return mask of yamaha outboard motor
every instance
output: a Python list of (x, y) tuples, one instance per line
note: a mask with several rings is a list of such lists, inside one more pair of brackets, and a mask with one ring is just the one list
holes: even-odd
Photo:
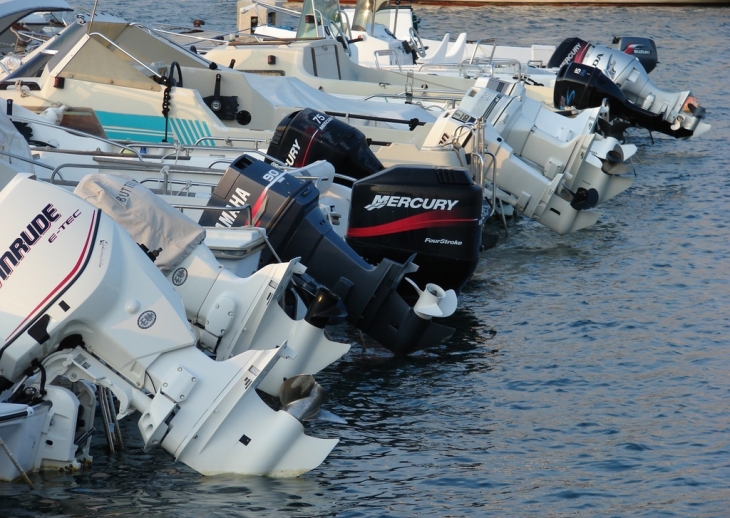
[[(376, 267), (371, 266), (337, 235), (319, 207), (319, 192), (311, 181), (299, 179), (264, 162), (256, 161), (244, 155), (229, 167), (213, 193), (208, 205), (215, 207), (239, 207), (246, 203), (250, 204), (254, 224), (266, 229), (268, 239), (281, 260), (300, 257), (309, 275), (335, 292), (344, 301), (348, 314), (348, 321), (398, 355), (403, 355), (434, 346), (451, 336), (454, 329), (435, 323), (414, 311), (395, 290), (406, 275), (418, 268), (412, 264), (413, 257), (401, 264), (385, 259)], [(204, 211), (199, 223), (204, 226), (235, 226), (247, 223), (241, 212)], [(268, 248), (262, 254), (261, 265), (277, 259)]]
[(420, 285), (433, 282), (442, 287), (460, 290), (476, 269), (480, 253), (482, 226), (483, 192), (466, 169), (411, 165), (392, 167), (356, 182), (352, 189), (347, 242), (369, 262), (376, 264), (387, 258), (402, 261), (414, 252), (418, 252), (419, 271), (410, 277)]
[[(649, 73), (655, 68), (658, 63), (658, 53), (655, 43), (652, 39), (640, 37), (615, 37), (612, 43), (618, 51), (625, 53), (638, 59), (647, 73)], [(585, 62), (584, 59), (589, 50), (593, 45), (577, 37), (567, 38), (556, 48), (548, 63), (548, 68), (558, 68), (571, 62), (576, 62), (590, 64)]]
[(606, 98), (610, 108), (610, 117), (623, 119), (634, 125), (643, 127), (651, 131), (657, 131), (678, 138), (687, 137), (706, 132), (710, 126), (700, 122), (704, 109), (693, 103), (691, 97), (681, 111), (668, 119), (665, 113), (654, 113), (630, 102), (619, 87), (598, 68), (577, 63), (571, 63), (562, 67), (558, 73), (554, 89), (554, 104), (556, 108), (563, 109), (567, 107), (582, 109), (599, 107)]
[(318, 160), (325, 160), (332, 164), (338, 173), (357, 179), (361, 179), (380, 171), (384, 168), (369, 148), (368, 140), (360, 130), (329, 115), (308, 108), (289, 115), (280, 122), (272, 138), (267, 154), (284, 162), (291, 167), (302, 167)]

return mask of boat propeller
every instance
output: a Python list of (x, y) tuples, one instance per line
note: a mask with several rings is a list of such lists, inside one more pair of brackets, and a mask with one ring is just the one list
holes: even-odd
[(419, 296), (418, 300), (414, 306), (414, 312), (421, 318), (428, 320), (434, 317), (447, 317), (453, 314), (457, 306), (457, 297), (455, 292), (451, 289), (446, 291), (437, 285), (432, 283), (427, 284), (425, 290), (419, 289), (416, 283), (409, 278), (405, 278), (415, 289)]
[(327, 393), (325, 389), (315, 381), (314, 376), (310, 375), (298, 375), (287, 379), (282, 384), (279, 393), (279, 398), (284, 410), (295, 417), (301, 422), (314, 419), (318, 417), (321, 405), (327, 399)]

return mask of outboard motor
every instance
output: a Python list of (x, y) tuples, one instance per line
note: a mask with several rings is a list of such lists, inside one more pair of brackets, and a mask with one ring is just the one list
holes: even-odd
[[(655, 68), (658, 63), (658, 54), (655, 42), (652, 39), (640, 37), (615, 37), (612, 43), (618, 51), (625, 53), (638, 59), (641, 63), (647, 73), (649, 73)], [(577, 37), (566, 38), (555, 50), (548, 63), (548, 68), (559, 68), (564, 65), (573, 62), (585, 63), (584, 59), (589, 49), (593, 45)]]
[(483, 194), (481, 187), (476, 184), (466, 169), (413, 166), (394, 166), (358, 181), (353, 185), (347, 243), (371, 263), (376, 264), (388, 258), (403, 261), (414, 252), (418, 252), (419, 271), (410, 277), (422, 286), (429, 282), (458, 291), (469, 280), (479, 261), (482, 227)]
[(40, 373), (30, 387), (50, 400), (57, 417), (48, 421), (40, 436), (27, 439), (42, 441), (35, 467), (41, 467), (49, 447), (64, 443), (73, 454), (88, 434), (77, 437), (72, 425), (78, 414), (58, 413), (71, 405), (57, 405), (55, 396), (71, 401), (68, 392), (47, 390), (84, 381), (109, 389), (119, 401), (118, 419), (140, 411), (138, 425), (145, 451), (157, 445), (202, 474), (232, 473), (253, 475), (294, 476), (318, 467), (338, 441), (307, 436), (300, 420), (289, 412), (272, 410), (255, 391), (280, 358), (293, 354), (285, 342), (270, 350), (249, 350), (224, 361), (214, 361), (198, 349), (182, 303), (172, 286), (130, 235), (100, 210), (61, 188), (18, 174), (0, 193), (0, 215), (6, 224), (0, 230), (0, 247), (4, 250), (0, 276), (0, 331), (5, 339), (0, 347), (0, 387), (23, 383), (29, 373)]
[[(208, 205), (213, 207), (240, 206), (246, 203), (251, 204), (253, 224), (265, 228), (270, 242), (278, 258), (269, 249), (262, 253), (262, 265), (277, 259), (288, 260), (299, 256), (309, 275), (335, 292), (345, 303), (349, 321), (396, 354), (403, 355), (434, 346), (451, 336), (453, 329), (436, 323), (417, 314), (395, 290), (404, 278), (416, 269), (412, 256), (402, 264), (385, 259), (376, 267), (371, 266), (339, 237), (319, 208), (319, 192), (311, 181), (299, 179), (264, 162), (256, 161), (244, 155), (230, 166), (214, 191)], [(204, 226), (239, 226), (247, 222), (240, 212), (204, 211), (199, 223)]]
[[(278, 126), (267, 154), (294, 167), (302, 167), (318, 160), (328, 160), (339, 174), (358, 180), (352, 187), (347, 243), (371, 264), (377, 264), (386, 258), (401, 262), (405, 261), (414, 253), (418, 254), (419, 271), (410, 277), (422, 285), (430, 281), (446, 289), (460, 290), (476, 269), (480, 254), (483, 201), (481, 190), (466, 171), (462, 169), (427, 166), (395, 166), (386, 170), (369, 148), (367, 139), (360, 130), (334, 118), (311, 109), (306, 109), (286, 117)], [(414, 292), (407, 285), (402, 295)]]
[[(673, 92), (662, 90), (653, 83), (639, 60), (634, 56), (606, 46), (588, 44), (579, 39), (564, 59), (550, 59), (549, 66), (563, 67), (573, 63), (601, 70), (608, 80), (616, 84), (627, 100), (643, 110), (655, 115), (659, 115), (669, 127), (669, 131), (663, 131), (657, 127), (645, 127), (677, 137), (699, 136), (709, 130), (709, 125), (700, 122), (706, 112), (699, 102), (689, 91)], [(554, 91), (558, 91), (557, 81), (566, 74), (559, 71)], [(633, 123), (642, 126), (641, 119), (637, 114)]]
[(310, 108), (291, 114), (283, 119), (277, 127), (266, 154), (285, 162), (288, 167), (302, 167), (318, 160), (325, 160), (332, 164), (337, 172), (355, 179), (361, 179), (382, 170), (383, 166), (370, 149), (367, 139), (360, 130), (339, 120)]
[(687, 97), (684, 105), (679, 108), (675, 105), (665, 111), (656, 113), (632, 103), (618, 86), (598, 68), (577, 63), (571, 63), (559, 69), (554, 90), (554, 104), (556, 108), (573, 107), (579, 109), (599, 107), (607, 98), (610, 109), (610, 117), (623, 119), (634, 125), (640, 126), (652, 131), (657, 131), (678, 138), (689, 137), (707, 132), (710, 126), (701, 122), (704, 111), (694, 97)]
[(648, 74), (655, 68), (658, 63), (658, 52), (654, 41), (648, 38), (628, 36), (630, 37), (614, 37), (612, 44), (619, 50), (629, 55), (636, 57), (641, 63)]

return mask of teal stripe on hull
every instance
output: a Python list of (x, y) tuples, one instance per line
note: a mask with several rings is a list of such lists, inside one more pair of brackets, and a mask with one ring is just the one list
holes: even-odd
[[(162, 142), (165, 135), (165, 117), (159, 116), (125, 114), (114, 112), (97, 111), (96, 114), (108, 137), (115, 140), (126, 140), (155, 143)], [(207, 124), (198, 120), (170, 118), (167, 134), (169, 143), (175, 140), (184, 145), (192, 145), (201, 138), (212, 135)], [(202, 141), (202, 145), (214, 145), (213, 140)]]

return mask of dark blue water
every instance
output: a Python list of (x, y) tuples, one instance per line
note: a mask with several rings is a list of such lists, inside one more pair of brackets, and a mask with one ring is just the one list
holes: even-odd
[[(496, 35), (504, 45), (531, 42), (557, 43), (572, 35), (607, 43), (615, 33), (652, 36), (658, 44), (661, 64), (651, 75), (655, 83), (668, 89), (691, 89), (708, 111), (712, 131), (696, 140), (678, 141), (636, 130), (629, 140), (639, 146), (634, 186), (604, 206), (598, 225), (562, 238), (525, 219), (510, 223), (508, 236), (484, 256), (476, 275), (461, 297), (460, 309), (451, 322), (459, 327), (451, 344), (401, 361), (339, 329), (339, 337), (357, 342), (351, 353), (317, 378), (331, 391), (328, 409), (343, 418), (347, 424), (316, 423), (309, 433), (342, 438), (340, 444), (320, 468), (298, 479), (199, 476), (161, 451), (143, 454), (134, 421), (125, 423), (128, 451), (109, 457), (98, 437), (93, 470), (71, 474), (45, 473), (32, 475), (36, 490), (17, 484), (0, 484), (0, 516), (396, 516), (728, 516), (730, 505), (730, 167), (729, 156), (730, 10), (723, 8), (589, 8), (506, 7), (500, 8), (419, 8), (425, 37), (468, 28), (476, 35)], [(203, 18), (212, 26), (232, 26), (232, 2), (172, 1), (157, 3), (123, 0), (114, 7), (102, 4), (103, 8), (134, 20), (177, 22)]]

